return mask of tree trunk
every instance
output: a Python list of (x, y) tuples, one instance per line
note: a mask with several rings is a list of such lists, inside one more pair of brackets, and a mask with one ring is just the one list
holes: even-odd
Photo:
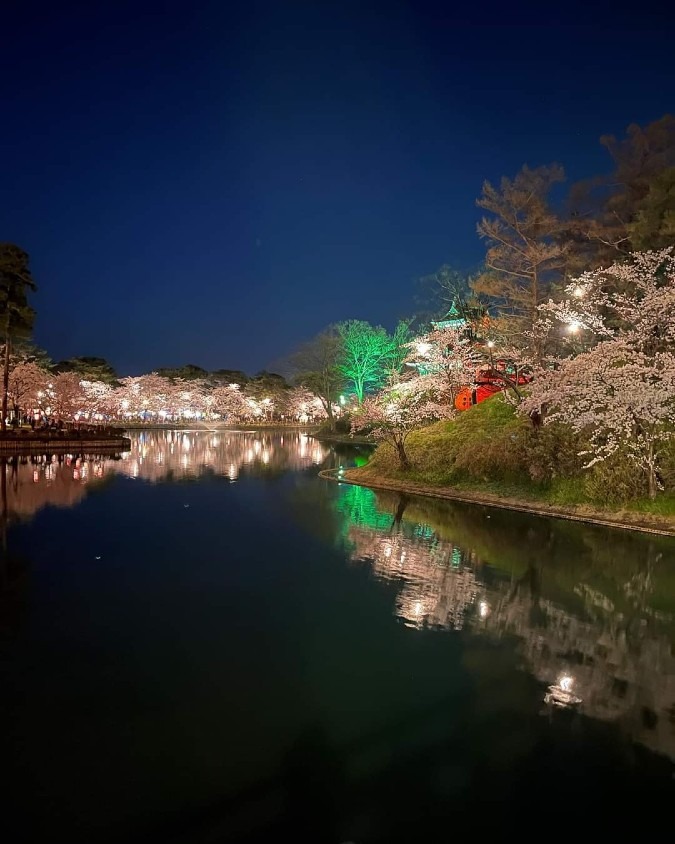
[(405, 449), (404, 442), (401, 440), (396, 440), (396, 446), (400, 464), (400, 467), (404, 470), (410, 469), (410, 465)]
[(400, 525), (405, 511), (408, 505), (409, 501), (408, 495), (404, 493), (401, 493), (399, 499), (396, 511), (395, 512), (390, 530), (393, 530), (395, 526)]
[(647, 461), (648, 467), (648, 490), (650, 499), (655, 499), (657, 494), (658, 488), (654, 455), (654, 449), (653, 442), (650, 442), (648, 449), (648, 457)]
[(2, 551), (0, 555), (0, 588), (5, 589), (8, 578), (7, 539), (8, 517), (7, 484), (7, 470), (6, 457), (0, 458), (0, 481), (1, 501), (0, 524), (0, 538)]
[(8, 389), (9, 375), (10, 353), (9, 322), (9, 318), (8, 318), (6, 327), (5, 340), (5, 352), (4, 359), (3, 382), (2, 413), (1, 428), (2, 432), (6, 431), (6, 420), (8, 408)]

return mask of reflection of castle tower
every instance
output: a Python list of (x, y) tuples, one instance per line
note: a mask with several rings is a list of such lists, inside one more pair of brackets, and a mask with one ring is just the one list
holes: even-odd
[(432, 543), (424, 534), (408, 536), (401, 532), (383, 534), (352, 526), (347, 534), (354, 547), (352, 558), (371, 561), (374, 574), (381, 579), (401, 581), (402, 585), (396, 601), (396, 614), (409, 626), (434, 626), (462, 629), (468, 609), (474, 604), (478, 591), (478, 585), (473, 567), (465, 565), (460, 549), (446, 542), (436, 540)]

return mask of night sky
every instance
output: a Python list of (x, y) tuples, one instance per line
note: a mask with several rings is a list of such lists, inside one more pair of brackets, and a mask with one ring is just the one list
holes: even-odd
[(648, 3), (633, 4), (624, 16), (615, 4), (517, 4), (398, 2), (138, 2), (26, 3), (3, 3), (0, 37), (1, 132), (0, 240), (16, 242), (30, 253), (36, 283), (36, 340), (56, 360), (74, 355), (101, 355), (126, 375), (189, 362), (209, 368), (267, 369), (330, 322), (357, 317), (392, 328), (397, 318), (414, 312), (415, 279), (448, 262), (464, 270), (476, 267), (484, 253), (475, 231), (482, 180), (515, 174), (522, 164), (562, 163), (573, 181), (611, 168), (598, 139), (604, 133), (622, 134), (629, 122), (648, 123), (675, 109), (674, 20), (650, 13)]

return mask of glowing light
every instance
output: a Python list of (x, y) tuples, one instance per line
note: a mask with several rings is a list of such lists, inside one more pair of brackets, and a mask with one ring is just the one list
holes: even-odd
[(488, 603), (485, 601), (479, 601), (479, 614), (482, 619), (486, 618), (489, 614), (490, 609)]
[(494, 348), (495, 344), (494, 341), (490, 340), (487, 343), (488, 348)]
[(573, 291), (573, 295), (578, 298), (582, 297), (584, 295), (584, 291), (583, 288), (577, 285), (574, 289)]
[(125, 399), (121, 402), (121, 406), (123, 410), (127, 410), (129, 406), (129, 401), (126, 399)]
[(574, 321), (569, 324), (568, 329), (570, 333), (576, 333), (580, 330), (581, 326), (580, 322)]
[(419, 354), (423, 356), (427, 355), (431, 349), (431, 344), (425, 342), (421, 342), (416, 345), (416, 349)]
[(565, 675), (559, 678), (558, 685), (564, 692), (569, 693), (571, 692), (574, 684), (574, 678), (569, 675)]
[(344, 406), (346, 402), (346, 400), (345, 396), (341, 394), (339, 398), (340, 404)]

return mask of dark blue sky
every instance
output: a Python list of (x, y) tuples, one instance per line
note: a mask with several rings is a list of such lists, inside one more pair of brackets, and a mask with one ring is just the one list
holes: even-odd
[(484, 253), (475, 231), (480, 183), (516, 173), (522, 164), (563, 163), (572, 181), (610, 168), (598, 138), (603, 133), (621, 134), (630, 122), (647, 123), (675, 109), (674, 20), (649, 12), (649, 3), (633, 4), (624, 16), (618, 4), (465, 4), (418, 2), (180, 2), (36, 3), (27, 1), (4, 6), (0, 34), (1, 132), (0, 239), (17, 242), (30, 253), (38, 286), (36, 339), (55, 359), (80, 354), (107, 356), (123, 375), (190, 361), (208, 368), (242, 368), (250, 372), (267, 367), (331, 322), (354, 317), (388, 326), (413, 311), (414, 279), (447, 262), (466, 269), (478, 263)]

